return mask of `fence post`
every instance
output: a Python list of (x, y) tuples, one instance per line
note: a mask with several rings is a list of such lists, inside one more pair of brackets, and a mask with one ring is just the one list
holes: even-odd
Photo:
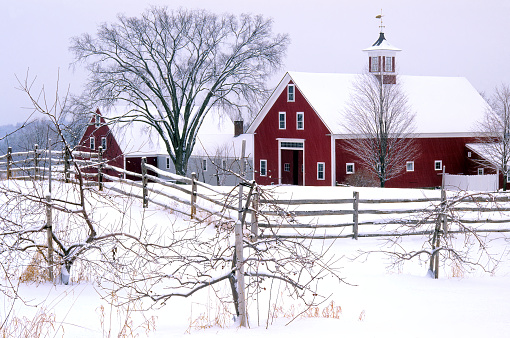
[(358, 228), (359, 208), (359, 192), (355, 191), (353, 193), (353, 199), (354, 197), (353, 204), (353, 239), (357, 240), (358, 238)]
[(38, 144), (35, 144), (34, 147), (34, 180), (37, 180), (39, 170), (38, 169), (39, 160), (38, 157)]
[(51, 139), (48, 139), (48, 169), (49, 167), (48, 174), (48, 188), (51, 195), (52, 189), (52, 158), (51, 143)]
[(69, 183), (70, 179), (70, 157), (69, 150), (66, 146), (64, 149), (64, 171), (65, 183)]
[(192, 182), (191, 197), (191, 212), (190, 216), (192, 220), (195, 217), (196, 213), (196, 205), (197, 193), (196, 174), (195, 172), (192, 172), (191, 177)]
[(99, 163), (98, 170), (98, 177), (99, 191), (103, 191), (103, 178), (102, 171), (103, 163), (102, 165), (103, 157), (103, 151), (102, 146), (99, 146), (98, 151), (98, 159)]
[(252, 206), (253, 210), (251, 216), (251, 241), (254, 242), (258, 239), (258, 219), (259, 201), (260, 195), (259, 191), (259, 187), (257, 186), (253, 197)]
[(148, 182), (147, 173), (147, 169), (146, 165), (147, 161), (146, 157), (142, 157), (141, 165), (142, 175), (143, 196), (143, 208), (147, 208), (148, 206), (148, 195), (147, 186)]
[(12, 162), (12, 147), (8, 147), (7, 158), (7, 180), (9, 180), (12, 176), (11, 170)]
[(48, 276), (50, 281), (52, 282), (54, 281), (53, 270), (53, 254), (52, 231), (52, 216), (51, 197), (51, 193), (48, 192), (46, 195), (46, 222), (48, 249)]

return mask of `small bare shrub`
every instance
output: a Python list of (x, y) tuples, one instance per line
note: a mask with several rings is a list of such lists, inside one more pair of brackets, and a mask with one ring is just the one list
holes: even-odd
[(359, 169), (355, 173), (347, 175), (346, 179), (344, 180), (344, 184), (351, 186), (358, 187), (376, 187), (380, 186), (380, 182), (378, 178), (374, 175), (365, 169)]
[(44, 267), (46, 263), (43, 256), (39, 251), (34, 256), (31, 261), (20, 276), (20, 281), (23, 283), (37, 283), (37, 284), (45, 282), (49, 280), (48, 273), (48, 269)]

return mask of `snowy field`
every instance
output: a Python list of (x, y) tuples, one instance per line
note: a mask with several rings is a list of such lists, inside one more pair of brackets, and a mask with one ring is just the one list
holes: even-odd
[[(213, 289), (207, 287), (187, 299), (171, 299), (164, 307), (139, 312), (140, 303), (119, 308), (111, 306), (109, 295), (96, 283), (83, 281), (66, 286), (45, 283), (19, 284), (18, 298), (15, 302), (4, 296), (0, 312), (1, 322), (7, 320), (3, 329), (7, 332), (25, 324), (30, 336), (57, 337), (110, 337), (121, 336), (178, 337), (183, 336), (210, 337), (214, 336), (233, 337), (308, 337), (312, 336), (337, 337), (510, 337), (510, 243), (503, 233), (489, 235), (485, 240), (489, 251), (500, 262), (493, 272), (487, 273), (476, 267), (462, 271), (450, 264), (442, 265), (438, 281), (427, 276), (428, 263), (424, 260), (415, 259), (396, 265), (390, 256), (381, 253), (363, 254), (359, 252), (391, 250), (386, 239), (343, 239), (312, 242), (314, 247), (331, 246), (329, 254), (339, 258), (337, 264), (346, 283), (341, 283), (325, 278), (318, 282), (321, 295), (325, 297), (317, 312), (308, 311), (306, 315), (293, 319), (296, 315), (305, 310), (304, 306), (287, 297), (277, 285), (270, 286), (256, 299), (249, 299), (248, 306), (250, 328), (239, 328), (232, 318), (232, 308), (223, 309)], [(352, 198), (352, 188), (317, 188), (277, 187), (283, 198), (310, 198), (317, 196), (328, 198)], [(360, 191), (361, 198), (388, 198), (437, 197), (438, 191), (391, 189), (364, 189)], [(145, 213), (145, 222), (164, 225), (163, 219), (173, 218), (174, 224), (190, 221), (153, 205)], [(427, 238), (419, 236), (403, 238), (399, 245), (408, 248), (420, 248)], [(139, 202), (129, 204), (129, 213), (135, 216), (144, 213)], [(99, 209), (104, 220), (116, 214), (105, 206)], [(229, 292), (228, 281), (215, 287), (217, 293)], [(50, 324), (41, 325), (41, 318), (46, 318)], [(464, 238), (456, 239), (461, 245)]]

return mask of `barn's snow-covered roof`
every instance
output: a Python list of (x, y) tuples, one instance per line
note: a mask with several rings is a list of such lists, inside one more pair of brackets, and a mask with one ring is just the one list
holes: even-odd
[[(219, 149), (222, 149), (224, 157), (227, 151), (229, 156), (238, 158), (241, 154), (242, 139), (246, 139), (246, 155), (252, 154), (253, 142), (253, 136), (243, 134), (234, 138), (234, 124), (228, 116), (222, 116), (218, 110), (213, 109), (206, 115), (198, 133), (194, 149), (192, 155), (201, 156), (214, 156)], [(132, 157), (152, 156), (161, 155), (163, 156), (168, 155), (165, 144), (155, 129), (145, 123), (138, 121), (132, 121), (130, 122), (116, 122), (109, 126), (113, 134), (125, 156)], [(108, 117), (115, 117), (122, 116), (123, 107), (118, 108), (108, 113)]]
[[(463, 77), (404, 76), (403, 76), (399, 76), (398, 80), (408, 99), (409, 106), (415, 114), (415, 133), (423, 137), (432, 134), (436, 136), (449, 134), (470, 133), (474, 132), (475, 125), (482, 117), (487, 105), (485, 101), (471, 84)], [(288, 72), (282, 80), (262, 109), (248, 130), (249, 133), (254, 133), (256, 129), (278, 97), (285, 89), (287, 84), (292, 81), (326, 125), (333, 135), (344, 135), (348, 133), (342, 126), (342, 117), (346, 111), (354, 91), (353, 85), (361, 75), (351, 74)]]

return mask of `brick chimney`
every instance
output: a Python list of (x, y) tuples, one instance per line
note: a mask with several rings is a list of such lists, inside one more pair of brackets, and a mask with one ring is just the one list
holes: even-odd
[(234, 136), (236, 137), (242, 134), (243, 134), (243, 121), (241, 120), (239, 121), (234, 121)]

